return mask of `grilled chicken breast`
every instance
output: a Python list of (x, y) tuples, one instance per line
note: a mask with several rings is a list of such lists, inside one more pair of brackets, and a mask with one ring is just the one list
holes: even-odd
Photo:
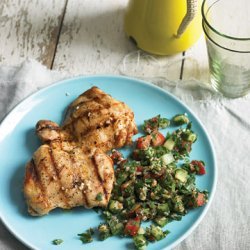
[(91, 154), (83, 151), (78, 147), (73, 148), (69, 151), (68, 145), (64, 145), (60, 142), (54, 142), (50, 145), (43, 145), (35, 152), (32, 160), (27, 165), (24, 186), (24, 191), (28, 206), (28, 210), (31, 215), (42, 215), (46, 214), (53, 209), (57, 207), (68, 209), (78, 206), (84, 206), (88, 208), (99, 206), (106, 206), (109, 200), (113, 185), (114, 179), (114, 173), (112, 160), (105, 154), (97, 149)]
[(131, 143), (133, 135), (137, 133), (137, 129), (134, 120), (134, 114), (130, 108), (124, 103), (116, 100), (96, 87), (92, 87), (81, 95), (69, 106), (64, 123), (63, 129), (80, 141), (84, 141), (89, 147), (96, 147), (100, 148), (105, 152), (113, 148), (118, 148)]
[(71, 104), (68, 110), (67, 117), (62, 127), (52, 121), (42, 120), (37, 123), (36, 130), (38, 136), (43, 143), (34, 154), (31, 161), (27, 162), (24, 184), (24, 193), (30, 214), (36, 216), (44, 215), (56, 207), (67, 209), (78, 206), (82, 206), (89, 208), (107, 205), (112, 191), (114, 180), (114, 174), (113, 163), (110, 157), (106, 153), (109, 149), (121, 147), (131, 142), (132, 137), (137, 131), (134, 121), (134, 115), (127, 105), (114, 99), (97, 88), (94, 87), (84, 93)]

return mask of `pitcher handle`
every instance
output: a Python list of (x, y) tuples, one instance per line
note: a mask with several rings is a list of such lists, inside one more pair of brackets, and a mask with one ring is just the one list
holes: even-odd
[(194, 18), (198, 10), (198, 0), (187, 0), (187, 12), (182, 21), (178, 29), (176, 36), (178, 38), (183, 34), (190, 23)]

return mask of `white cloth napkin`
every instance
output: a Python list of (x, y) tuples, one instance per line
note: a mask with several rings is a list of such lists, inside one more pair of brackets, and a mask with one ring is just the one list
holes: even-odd
[[(169, 91), (184, 101), (196, 114), (204, 124), (214, 144), (217, 157), (218, 169), (219, 172), (217, 190), (212, 204), (207, 214), (196, 230), (184, 241), (174, 249), (178, 250), (225, 250), (250, 250), (250, 96), (237, 99), (226, 99), (213, 92), (208, 86), (194, 80), (187, 81), (171, 82), (165, 80), (155, 79), (151, 79), (155, 84)], [(28, 60), (16, 67), (0, 67), (0, 120), (4, 117), (9, 110), (17, 103), (28, 95), (45, 86), (67, 76), (61, 72), (50, 71), (34, 60)], [(17, 241), (0, 222), (0, 250), (28, 249)]]

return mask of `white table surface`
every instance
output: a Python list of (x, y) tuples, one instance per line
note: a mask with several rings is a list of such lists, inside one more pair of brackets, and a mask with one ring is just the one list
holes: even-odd
[[(66, 71), (72, 75), (87, 74), (119, 74), (117, 66), (128, 53), (136, 50), (135, 46), (126, 38), (123, 28), (123, 21), (124, 11), (128, 1), (124, 0), (42, 0), (38, 1), (28, 0), (1, 0), (0, 7), (0, 65), (17, 65), (27, 58), (33, 58), (39, 61), (51, 69)], [(182, 54), (163, 58), (170, 63), (175, 62), (171, 68), (167, 71), (168, 78), (173, 80), (194, 78), (201, 80), (207, 80), (208, 72), (207, 54), (204, 40), (204, 36), (191, 48), (185, 52), (185, 59), (182, 59)], [(19, 249), (21, 250), (28, 249), (20, 243), (6, 230), (0, 227), (0, 250), (11, 249)]]
[[(136, 49), (134, 45), (127, 39), (123, 29), (123, 19), (124, 13), (128, 0), (52, 0), (48, 1), (44, 0), (37, 1), (29, 0), (1, 0), (0, 7), (0, 64), (15, 65), (21, 62), (27, 57), (34, 58), (46, 65), (48, 68), (66, 71), (73, 75), (78, 74), (90, 74), (103, 73), (118, 74), (117, 66), (126, 54)], [(169, 78), (177, 80), (182, 74), (182, 79), (187, 79), (191, 77), (202, 80), (207, 78), (208, 67), (207, 58), (207, 54), (203, 36), (192, 48), (185, 52), (186, 59), (173, 66), (168, 74)], [(182, 54), (164, 58), (170, 62), (182, 57)]]

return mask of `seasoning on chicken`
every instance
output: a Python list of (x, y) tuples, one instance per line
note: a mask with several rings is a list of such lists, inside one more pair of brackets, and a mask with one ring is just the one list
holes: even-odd
[[(63, 127), (51, 121), (46, 120), (42, 120), (37, 123), (36, 130), (38, 136), (44, 144), (35, 152), (31, 161), (27, 163), (24, 184), (24, 193), (28, 206), (28, 210), (31, 215), (37, 216), (44, 215), (56, 207), (67, 209), (78, 206), (83, 206), (87, 208), (91, 208), (97, 206), (105, 207), (108, 203), (112, 191), (114, 180), (113, 160), (105, 153), (112, 148), (117, 147), (121, 147), (130, 143), (132, 137), (137, 131), (133, 117), (133, 113), (125, 104), (115, 100), (97, 88), (94, 87), (84, 93), (69, 106), (68, 114)], [(92, 116), (88, 115), (90, 112)]]
[(116, 100), (98, 88), (97, 87), (93, 87), (81, 95), (69, 106), (64, 124), (63, 129), (67, 130), (69, 134), (73, 135), (77, 140), (82, 141), (89, 147), (96, 147), (100, 148), (105, 152), (114, 148), (119, 148), (132, 142), (132, 136), (138, 132), (134, 120), (134, 114), (130, 108), (124, 103)]

